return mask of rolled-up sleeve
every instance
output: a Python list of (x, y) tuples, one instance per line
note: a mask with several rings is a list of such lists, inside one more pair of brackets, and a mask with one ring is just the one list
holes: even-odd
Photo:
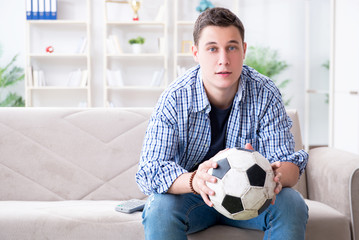
[(260, 122), (259, 141), (259, 151), (271, 162), (279, 161), (284, 162), (291, 162), (297, 165), (300, 171), (300, 174), (302, 174), (307, 164), (308, 158), (308, 153), (303, 150), (295, 152), (295, 143), (294, 138), (290, 130), (292, 126), (292, 120), (287, 116), (285, 108), (282, 104), (277, 102), (278, 99), (273, 99), (273, 101), (269, 101), (266, 110), (265, 110)]
[(178, 129), (173, 112), (165, 114), (159, 112), (155, 112), (151, 119), (146, 133), (141, 155), (138, 172), (136, 174), (136, 181), (142, 192), (148, 195), (155, 192), (158, 193), (162, 193), (167, 192), (171, 185), (179, 176), (187, 171), (176, 163), (176, 157), (179, 157), (176, 153), (178, 150)]

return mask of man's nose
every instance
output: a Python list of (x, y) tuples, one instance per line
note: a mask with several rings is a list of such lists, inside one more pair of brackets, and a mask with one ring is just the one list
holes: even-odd
[(223, 50), (221, 51), (220, 52), (218, 62), (219, 65), (228, 65), (229, 63), (229, 56), (227, 52)]

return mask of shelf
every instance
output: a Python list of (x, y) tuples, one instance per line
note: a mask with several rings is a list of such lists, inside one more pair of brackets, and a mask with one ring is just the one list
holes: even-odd
[(136, 58), (140, 57), (151, 58), (164, 58), (165, 56), (165, 54), (157, 53), (145, 53), (139, 54), (125, 53), (123, 54), (107, 54), (107, 57), (116, 58), (129, 58), (127, 57)]
[(29, 54), (29, 57), (38, 58), (86, 58), (87, 56), (87, 54), (68, 54), (54, 53), (48, 54)]
[(87, 21), (77, 20), (27, 20), (27, 24), (28, 23), (32, 25), (55, 25), (53, 24), (64, 25), (68, 24), (73, 25), (86, 25), (88, 24)]
[(70, 90), (86, 90), (87, 92), (88, 88), (89, 87), (74, 87), (58, 86), (44, 86), (42, 87), (28, 87), (29, 90), (41, 90), (39, 91), (46, 90), (57, 90), (62, 91), (67, 90), (65, 91)]
[(110, 21), (106, 23), (109, 25), (124, 26), (136, 26), (149, 25), (158, 25), (165, 26), (166, 24), (165, 22), (157, 21), (140, 21), (126, 22), (114, 21)]
[(122, 87), (111, 86), (107, 87), (108, 90), (119, 91), (153, 91), (155, 92), (162, 91), (166, 88), (162, 87), (148, 86), (126, 86)]
[[(104, 41), (104, 79), (103, 84), (105, 106), (128, 107), (134, 107), (143, 106), (154, 107), (160, 95), (168, 84), (168, 48), (169, 39), (168, 36), (168, 0), (161, 0), (147, 3), (151, 10), (158, 9), (163, 6), (163, 18), (158, 18), (158, 13), (152, 12), (144, 13), (139, 17), (146, 20), (133, 21), (129, 18), (121, 16), (121, 12), (132, 15), (127, 8), (123, 9), (120, 4), (116, 5), (116, 13), (105, 4), (114, 1), (106, 0), (104, 3), (104, 33), (103, 37)], [(137, 54), (132, 52), (132, 46), (128, 44), (128, 40), (132, 38), (138, 37), (138, 34), (146, 39), (145, 44), (142, 49), (142, 53)], [(115, 76), (117, 71), (121, 76)], [(157, 84), (150, 85), (153, 83), (161, 83)], [(111, 85), (107, 85), (110, 81)], [(112, 73), (115, 75), (108, 75)], [(116, 46), (121, 45), (121, 47)]]

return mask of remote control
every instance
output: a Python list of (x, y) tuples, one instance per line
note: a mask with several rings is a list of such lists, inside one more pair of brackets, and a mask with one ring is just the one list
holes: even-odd
[(132, 199), (131, 200), (123, 201), (122, 201), (116, 206), (115, 210), (120, 212), (127, 213), (131, 213), (137, 211), (142, 211), (145, 205), (146, 201), (147, 200)]

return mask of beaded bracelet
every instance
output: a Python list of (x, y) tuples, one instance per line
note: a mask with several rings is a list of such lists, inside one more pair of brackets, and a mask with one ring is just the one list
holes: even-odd
[(191, 175), (189, 182), (190, 188), (192, 192), (193, 193), (197, 195), (199, 195), (199, 193), (194, 190), (193, 185), (193, 179), (196, 174), (197, 170), (195, 170)]

